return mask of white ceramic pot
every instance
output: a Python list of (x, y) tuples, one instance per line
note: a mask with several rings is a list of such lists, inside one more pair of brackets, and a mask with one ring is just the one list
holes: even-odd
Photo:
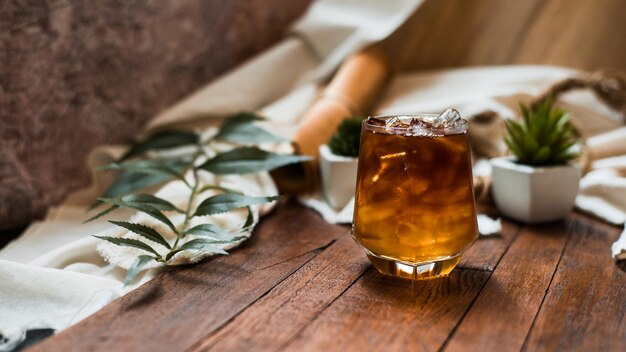
[(572, 165), (541, 167), (533, 167), (516, 163), (509, 156), (491, 159), (493, 181), (492, 186), (492, 192), (496, 205), (502, 214), (511, 218), (528, 223), (537, 223), (557, 220), (565, 217), (572, 209), (578, 192), (581, 169), (578, 165)]
[(329, 204), (336, 209), (342, 209), (348, 202), (355, 195), (358, 158), (338, 155), (332, 153), (328, 145), (325, 144), (319, 147), (320, 159), (320, 169), (323, 194)]

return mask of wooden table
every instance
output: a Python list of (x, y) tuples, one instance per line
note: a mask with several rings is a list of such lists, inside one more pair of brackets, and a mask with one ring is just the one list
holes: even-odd
[(626, 351), (626, 273), (610, 257), (610, 246), (618, 237), (620, 229), (574, 212), (563, 222), (530, 227), (504, 220), (502, 235), (478, 239), (449, 277), (420, 281), (397, 279), (380, 275), (370, 264), (345, 227), (327, 224), (316, 213), (288, 200), (262, 222), (250, 240), (227, 256), (217, 257), (198, 265), (169, 270), (80, 323), (34, 347), (35, 351), (197, 351), (201, 350), (230, 351), (370, 351), (498, 351), (541, 350)]

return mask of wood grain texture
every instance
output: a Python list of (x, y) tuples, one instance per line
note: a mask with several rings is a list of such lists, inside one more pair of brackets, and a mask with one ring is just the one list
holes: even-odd
[(439, 349), (480, 290), (488, 276), (487, 272), (477, 270), (457, 269), (448, 277), (419, 281), (400, 280), (396, 278), (382, 276), (372, 268), (297, 336), (284, 350), (289, 351), (433, 351)]
[(621, 229), (604, 224), (587, 217), (579, 216), (574, 224), (572, 233), (566, 246), (560, 263), (527, 341), (526, 351), (626, 351), (626, 272), (612, 261), (609, 255), (610, 246), (618, 237)]
[(392, 54), (395, 69), (405, 71), (465, 66), (513, 64), (539, 64), (560, 65), (588, 70), (594, 70), (606, 68), (626, 70), (626, 47), (624, 43), (626, 4), (620, 0), (600, 0), (596, 1), (578, 0), (527, 0), (523, 1), (507, 0), (450, 0), (444, 1), (426, 0), (420, 8), (384, 45)]
[(35, 351), (118, 351), (178, 351), (188, 349), (203, 337), (227, 323), (238, 314), (315, 256), (317, 250), (325, 247), (347, 231), (344, 227), (327, 224), (313, 212), (293, 203), (289, 203), (279, 208), (275, 214), (260, 224), (253, 237), (229, 256), (218, 257), (194, 266), (172, 269), (118, 300), (81, 323), (34, 347)]
[(0, 7), (0, 229), (19, 226), (42, 216), (48, 206), (60, 203), (68, 192), (88, 183), (89, 174), (85, 164), (88, 153), (96, 146), (102, 144), (128, 143), (155, 114), (239, 63), (282, 38), (288, 25), (306, 9), (311, 0), (231, 0), (227, 1), (181, 0), (174, 1), (66, 0), (2, 0)]
[[(518, 233), (520, 229), (520, 224), (511, 222), (503, 222), (501, 233), (490, 236), (481, 236), (476, 240), (463, 256), (458, 266), (462, 268), (467, 268), (492, 271), (494, 270)], [(497, 217), (497, 213), (491, 216)]]
[(271, 351), (278, 350), (287, 343), (305, 326), (346, 290), (370, 265), (365, 255), (347, 232), (335, 243), (297, 271), (227, 325), (198, 344), (191, 350), (204, 351)]
[(520, 41), (527, 32), (531, 23), (545, 1), (539, 0), (512, 1), (486, 0), (450, 0), (444, 1), (426, 0), (421, 7), (384, 45), (392, 52), (396, 69), (405, 71), (437, 68), (491, 64), (492, 65), (511, 63)]
[(554, 223), (546, 225), (523, 228), (517, 235), (513, 243), (487, 282), (481, 293), (465, 316), (446, 346), (445, 351), (519, 351), (522, 346), (543, 299), (558, 264), (572, 224)]
[(525, 63), (560, 65), (588, 70), (609, 69), (626, 70), (626, 6), (625, 2), (618, 0), (596, 0), (592, 1), (578, 0), (552, 0), (543, 2), (545, 5), (536, 14), (535, 18), (522, 37), (518, 41), (518, 48), (512, 58), (514, 63)]

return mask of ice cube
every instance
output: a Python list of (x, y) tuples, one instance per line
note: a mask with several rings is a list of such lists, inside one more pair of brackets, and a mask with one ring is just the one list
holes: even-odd
[(413, 118), (410, 123), (408, 129), (408, 135), (417, 136), (423, 135), (427, 135), (429, 134), (429, 130), (431, 126), (428, 122), (418, 118)]
[(462, 120), (460, 113), (455, 109), (447, 109), (442, 113), (433, 121), (432, 125), (436, 128), (440, 128), (453, 127), (458, 125)]
[(399, 117), (393, 117), (388, 120), (386, 126), (392, 128), (408, 128), (409, 126), (409, 124), (405, 121)]
[(386, 125), (386, 129), (387, 133), (392, 134), (401, 135), (405, 135), (409, 126), (409, 124), (406, 120), (401, 118), (402, 117), (393, 117), (389, 119), (388, 118)]
[(386, 125), (386, 121), (383, 119), (382, 119), (375, 117), (368, 117), (367, 122), (367, 124), (374, 126), (378, 126), (382, 127)]

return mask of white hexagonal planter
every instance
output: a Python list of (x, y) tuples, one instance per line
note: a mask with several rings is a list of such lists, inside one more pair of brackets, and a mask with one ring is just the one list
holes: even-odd
[(491, 163), (493, 170), (492, 194), (497, 207), (504, 216), (528, 223), (536, 223), (552, 221), (563, 218), (572, 210), (579, 187), (579, 180), (581, 176), (581, 168), (576, 165), (553, 166), (543, 167), (533, 167), (515, 163), (511, 157), (492, 158)]
[(319, 147), (320, 159), (320, 169), (323, 194), (329, 204), (336, 209), (342, 209), (355, 194), (357, 172), (358, 158), (344, 156), (333, 154), (327, 144)]

